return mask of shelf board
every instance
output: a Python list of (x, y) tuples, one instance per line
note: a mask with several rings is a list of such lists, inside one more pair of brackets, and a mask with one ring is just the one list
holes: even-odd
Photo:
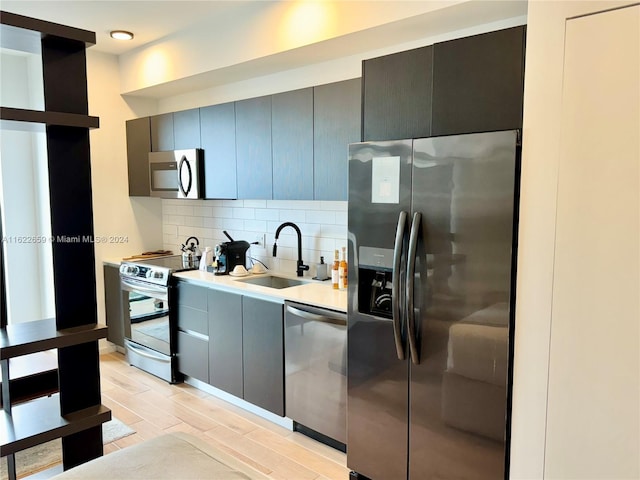
[(39, 33), (41, 37), (52, 36), (83, 42), (85, 43), (85, 47), (93, 46), (96, 42), (96, 36), (94, 32), (37, 19), (24, 16), (4, 11), (0, 11), (0, 24), (19, 28)]
[(101, 404), (83, 409), (64, 416), (60, 416), (60, 406), (59, 393), (48, 397), (39, 398), (13, 407), (10, 415), (4, 411), (0, 413), (0, 456), (4, 457), (30, 447), (101, 425), (111, 419), (111, 412), (108, 408)]
[(0, 361), (20, 356), (56, 348), (62, 348), (70, 346), (99, 340), (101, 338), (106, 338), (107, 332), (106, 324), (89, 324), (71, 328), (57, 330), (54, 318), (43, 320), (14, 324), (0, 330)]
[(0, 118), (3, 122), (3, 128), (8, 129), (19, 129), (20, 126), (15, 124), (14, 122), (30, 124), (41, 124), (49, 126), (59, 126), (85, 128), (91, 128), (89, 129), (99, 128), (99, 117), (79, 114), (25, 109), (9, 107), (0, 107)]

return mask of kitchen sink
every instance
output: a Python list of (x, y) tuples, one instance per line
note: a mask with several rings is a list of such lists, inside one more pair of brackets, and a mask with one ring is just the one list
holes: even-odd
[(304, 284), (306, 282), (299, 280), (287, 278), (268, 275), (268, 276), (253, 277), (239, 280), (245, 283), (267, 287), (277, 289), (287, 288)]

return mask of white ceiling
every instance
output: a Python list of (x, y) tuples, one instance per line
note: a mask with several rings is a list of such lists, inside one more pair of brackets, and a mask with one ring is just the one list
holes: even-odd
[[(226, 1), (154, 0), (40, 0), (36, 1), (26, 0), (1, 0), (0, 9), (14, 13), (91, 31), (96, 33), (96, 45), (90, 48), (100, 51), (118, 55), (181, 30), (224, 14), (235, 8), (240, 8), (245, 2), (241, 0)], [(127, 30), (134, 33), (135, 37), (132, 41), (120, 41), (110, 38), (109, 31), (115, 29)]]

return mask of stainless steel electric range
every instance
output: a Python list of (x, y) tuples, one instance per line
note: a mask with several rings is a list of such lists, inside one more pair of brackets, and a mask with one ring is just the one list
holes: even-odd
[(183, 267), (181, 255), (169, 256), (122, 262), (120, 266), (120, 278), (121, 288), (125, 294), (125, 302), (123, 310), (125, 355), (129, 363), (170, 383), (175, 383), (179, 380), (176, 357), (176, 344), (177, 330), (170, 314), (170, 281), (172, 273), (190, 269)]

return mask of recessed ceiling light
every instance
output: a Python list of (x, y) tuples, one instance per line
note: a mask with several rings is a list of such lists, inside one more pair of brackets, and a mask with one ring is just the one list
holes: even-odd
[(122, 40), (130, 40), (134, 38), (134, 37), (133, 33), (127, 31), (121, 30), (114, 30), (110, 32), (110, 36), (115, 39)]

